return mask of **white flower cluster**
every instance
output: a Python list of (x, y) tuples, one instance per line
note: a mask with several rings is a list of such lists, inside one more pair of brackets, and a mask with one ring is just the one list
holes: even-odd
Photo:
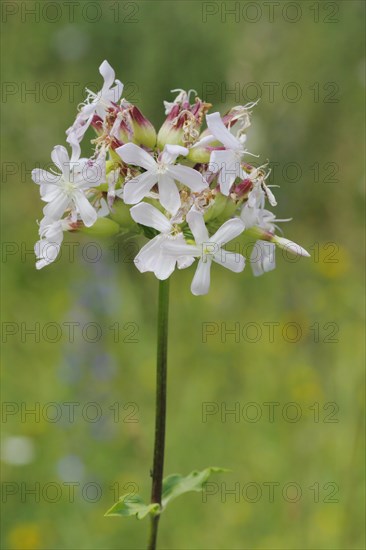
[[(110, 220), (110, 229), (116, 233), (122, 228), (114, 222), (116, 208), (126, 208), (132, 231), (142, 232), (150, 239), (133, 261), (141, 272), (151, 271), (161, 280), (168, 278), (176, 267), (183, 270), (199, 259), (191, 287), (194, 295), (207, 294), (210, 284), (210, 268), (213, 261), (235, 272), (242, 272), (246, 258), (239, 252), (225, 250), (225, 245), (245, 232), (256, 241), (250, 259), (254, 274), (259, 275), (275, 268), (275, 245), (304, 256), (309, 255), (302, 247), (275, 234), (276, 222), (290, 220), (276, 220), (275, 215), (264, 208), (267, 202), (276, 207), (276, 200), (266, 181), (265, 166), (255, 167), (246, 162), (246, 130), (250, 124), (250, 110), (255, 104), (234, 107), (223, 117), (217, 112), (206, 114), (211, 106), (197, 97), (191, 105), (190, 97), (194, 89), (187, 92), (180, 90), (174, 102), (164, 102), (166, 119), (158, 133), (137, 107), (122, 98), (123, 87), (109, 63), (105, 60), (98, 69), (104, 80), (102, 90), (97, 94), (89, 91), (85, 103), (81, 105), (74, 124), (66, 131), (71, 157), (65, 147), (58, 145), (52, 151), (51, 158), (58, 170), (51, 173), (41, 169), (32, 170), (32, 178), (39, 185), (42, 200), (47, 203), (43, 210), (44, 217), (39, 226), (40, 239), (35, 246), (37, 261), (36, 267), (40, 269), (54, 261), (58, 255), (64, 231), (96, 227), (104, 220)], [(92, 158), (80, 158), (80, 143), (90, 125), (98, 136), (91, 141), (95, 149)], [(208, 128), (200, 131), (205, 120)]]

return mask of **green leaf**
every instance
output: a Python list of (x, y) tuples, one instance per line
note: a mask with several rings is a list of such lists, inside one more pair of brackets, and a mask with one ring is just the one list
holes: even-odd
[(210, 467), (200, 471), (193, 471), (185, 477), (179, 474), (173, 474), (165, 478), (163, 481), (162, 508), (164, 510), (168, 503), (184, 493), (191, 492), (199, 492), (203, 491), (206, 482), (213, 473), (220, 473), (227, 472), (230, 470), (216, 467)]
[(112, 506), (106, 513), (105, 516), (123, 516), (121, 517), (135, 516), (139, 519), (144, 519), (148, 514), (154, 515), (159, 513), (160, 508), (159, 504), (148, 504), (147, 506), (139, 495), (125, 495), (120, 497), (119, 501)]
[(153, 516), (162, 513), (169, 502), (181, 495), (188, 492), (199, 492), (203, 491), (206, 482), (213, 473), (220, 473), (227, 472), (230, 470), (216, 467), (211, 467), (201, 471), (193, 471), (185, 477), (179, 474), (173, 474), (167, 477), (163, 480), (162, 507), (157, 503), (153, 503), (146, 505), (143, 500), (139, 495), (133, 495), (129, 494), (123, 496), (106, 512), (105, 516), (119, 516), (123, 517), (136, 516), (137, 519), (142, 519), (149, 515)]

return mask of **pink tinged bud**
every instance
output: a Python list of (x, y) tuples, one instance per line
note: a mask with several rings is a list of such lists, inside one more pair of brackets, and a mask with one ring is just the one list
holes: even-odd
[(189, 154), (187, 155), (187, 159), (191, 161), (196, 163), (205, 164), (209, 162), (212, 149), (212, 147), (210, 148), (203, 145), (198, 145), (200, 146), (193, 147), (189, 149)]
[(172, 120), (178, 120), (175, 123), (167, 119), (171, 116), (169, 114), (166, 120), (161, 127), (158, 133), (157, 140), (157, 144), (160, 150), (163, 150), (166, 144), (177, 145), (184, 145), (183, 137), (184, 133), (183, 130), (182, 125), (179, 124), (179, 116)]
[(201, 127), (204, 117), (212, 105), (204, 102), (196, 96), (194, 104), (190, 104), (188, 94), (182, 91), (173, 104), (170, 104), (166, 111), (167, 117), (159, 131), (157, 141), (158, 147), (162, 150), (166, 144), (180, 145), (188, 147), (198, 141)]
[(133, 141), (135, 144), (144, 146), (151, 149), (155, 147), (156, 142), (157, 138), (156, 131), (154, 127), (150, 121), (146, 118), (136, 106), (134, 106), (130, 112), (132, 122), (133, 132), (134, 132)]
[(310, 257), (310, 255), (304, 248), (297, 244), (285, 238), (279, 237), (274, 235), (271, 240), (279, 247), (296, 255), (298, 255), (306, 257)]
[(236, 197), (241, 198), (248, 194), (248, 193), (251, 189), (253, 185), (252, 181), (249, 179), (243, 179), (234, 189), (234, 193), (238, 196)]
[(117, 141), (121, 145), (131, 142), (137, 145), (149, 148), (154, 148), (156, 141), (156, 132), (154, 127), (151, 123), (141, 112), (137, 107), (126, 101), (124, 101), (122, 105), (111, 110), (108, 119), (108, 130), (111, 137)]

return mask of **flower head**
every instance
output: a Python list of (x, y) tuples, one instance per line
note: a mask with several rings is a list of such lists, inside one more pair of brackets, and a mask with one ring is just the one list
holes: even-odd
[[(32, 178), (39, 185), (41, 198), (46, 204), (35, 249), (38, 270), (50, 264), (58, 255), (65, 231), (80, 231), (98, 236), (125, 235), (134, 236), (143, 233), (148, 239), (133, 261), (140, 273), (151, 272), (160, 280), (170, 277), (176, 268), (185, 269), (198, 260), (191, 286), (193, 295), (207, 294), (210, 286), (211, 266), (213, 262), (237, 273), (244, 269), (245, 259), (241, 253), (227, 250), (226, 245), (244, 233), (255, 240), (249, 259), (255, 276), (275, 269), (275, 248), (279, 247), (292, 254), (309, 256), (305, 249), (275, 233), (282, 230), (277, 225), (290, 219), (278, 219), (268, 206), (275, 207), (277, 203), (267, 179), (269, 175), (265, 165), (254, 167), (246, 162), (246, 130), (250, 124), (250, 110), (256, 103), (233, 107), (223, 117), (217, 112), (206, 114), (211, 106), (198, 98), (195, 91), (172, 90), (179, 93), (172, 102), (164, 102), (166, 118), (157, 135), (153, 125), (136, 106), (121, 97), (123, 86), (105, 60), (98, 69), (105, 82), (98, 94), (90, 91), (73, 124), (67, 131), (67, 141), (71, 148), (71, 157), (64, 146), (56, 145), (51, 156), (57, 170), (33, 169)], [(90, 124), (98, 136), (91, 141), (94, 150), (90, 158), (81, 158), (81, 143)], [(207, 128), (201, 129), (206, 118)], [(234, 246), (240, 246), (241, 240), (237, 240)]]

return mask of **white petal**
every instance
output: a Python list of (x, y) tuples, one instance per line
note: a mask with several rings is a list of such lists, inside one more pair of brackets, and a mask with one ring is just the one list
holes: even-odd
[(51, 240), (46, 239), (42, 239), (35, 243), (34, 249), (37, 259), (43, 259), (50, 263), (56, 258), (60, 247), (60, 242), (55, 242)]
[(108, 100), (114, 103), (118, 102), (123, 92), (124, 86), (122, 82), (117, 79), (115, 80), (116, 84), (116, 85), (108, 91), (107, 96)]
[(58, 185), (42, 185), (40, 189), (41, 193), (41, 197), (43, 201), (47, 202), (51, 202), (58, 199), (63, 193), (63, 192)]
[(100, 207), (97, 213), (99, 219), (100, 218), (110, 215), (110, 209), (107, 202), (103, 197), (100, 201)]
[(75, 163), (80, 157), (81, 150), (79, 142), (80, 141), (78, 136), (76, 132), (75, 131), (71, 131), (68, 136), (67, 138), (67, 142), (71, 145), (72, 150), (71, 159), (70, 158), (71, 163)]
[(109, 89), (112, 85), (115, 79), (115, 72), (111, 66), (108, 62), (108, 61), (104, 60), (100, 66), (99, 68), (99, 72), (103, 78), (104, 80), (103, 89)]
[(169, 254), (174, 257), (177, 263), (177, 267), (180, 269), (184, 269), (190, 266), (195, 261), (195, 257), (190, 255), (176, 256), (175, 254), (171, 255), (169, 251), (164, 245), (168, 242), (171, 243), (175, 243), (175, 246), (179, 245), (183, 247), (184, 251), (184, 254), (187, 254), (187, 246), (185, 242), (183, 234), (179, 233), (178, 235), (174, 237), (170, 236), (162, 241), (161, 248), (164, 254)]
[(130, 213), (132, 217), (136, 222), (145, 226), (152, 227), (156, 229), (162, 233), (170, 232), (172, 228), (171, 224), (167, 218), (155, 207), (147, 203), (142, 202), (131, 208)]
[(93, 207), (85, 196), (81, 191), (78, 191), (73, 194), (73, 199), (78, 210), (81, 218), (84, 223), (86, 227), (91, 227), (97, 220), (97, 213)]
[(262, 209), (264, 207), (265, 201), (265, 194), (260, 184), (255, 184), (255, 185), (248, 195), (248, 202), (247, 200), (248, 207), (254, 208), (258, 208)]
[(91, 123), (92, 119), (94, 115), (95, 106), (91, 105), (84, 106), (86, 107), (93, 108), (90, 114), (85, 113), (85, 108), (83, 107), (77, 117), (72, 126), (67, 129), (66, 132), (67, 137), (66, 141), (69, 142), (69, 136), (71, 135), (70, 141), (74, 139), (74, 136), (80, 143), (83, 138), (87, 130)]
[(56, 243), (48, 240), (49, 239), (42, 239), (36, 243), (34, 249), (37, 260), (36, 265), (36, 269), (38, 270), (52, 263), (57, 257), (59, 253), (60, 249), (60, 243)]
[(259, 276), (266, 272), (270, 271), (275, 269), (275, 245), (267, 241), (258, 240), (253, 248), (250, 258), (251, 265), (254, 276)]
[(85, 189), (98, 186), (106, 181), (105, 167), (105, 163), (104, 159), (98, 159), (97, 161), (93, 161), (88, 159), (81, 159), (75, 162), (72, 172), (72, 180), (74, 184), (80, 188)]
[(159, 190), (159, 199), (162, 206), (173, 215), (177, 212), (181, 205), (180, 195), (177, 187), (173, 179), (167, 174), (160, 174), (158, 182)]
[(215, 136), (209, 135), (202, 138), (189, 148), (191, 149), (190, 150), (201, 147), (204, 147), (216, 140)]
[(245, 258), (241, 254), (227, 251), (221, 249), (219, 253), (215, 254), (213, 258), (215, 262), (232, 271), (237, 273), (242, 272), (245, 266)]
[(60, 180), (60, 176), (47, 171), (42, 169), (36, 168), (37, 169), (33, 169), (31, 174), (34, 182), (41, 185), (55, 185)]
[(54, 163), (62, 172), (66, 179), (69, 179), (69, 166), (70, 162), (68, 153), (65, 147), (58, 145), (54, 147), (54, 148), (51, 154), (51, 158)]
[(157, 181), (157, 175), (146, 172), (130, 180), (124, 185), (123, 190), (123, 199), (126, 204), (135, 204), (139, 202), (146, 196)]
[(158, 236), (148, 242), (139, 252), (135, 258), (134, 262), (138, 270), (142, 273), (149, 271), (154, 271), (156, 266), (156, 262), (158, 257), (160, 253), (160, 243), (161, 241), (160, 236)]
[(189, 245), (177, 239), (168, 239), (162, 244), (162, 248), (168, 253), (173, 256), (177, 257), (186, 256), (193, 257), (197, 257), (201, 256), (201, 251), (200, 247)]
[(304, 248), (297, 244), (285, 238), (275, 236), (274, 241), (279, 247), (289, 251), (296, 255), (302, 255), (300, 256), (310, 257), (310, 255)]
[(220, 150), (216, 151), (212, 151), (208, 169), (212, 172), (219, 172), (218, 181), (220, 185), (220, 192), (226, 196), (229, 194), (231, 187), (237, 177), (241, 175), (241, 168), (239, 159), (232, 150)]
[(173, 165), (168, 168), (167, 172), (179, 182), (185, 185), (195, 192), (199, 192), (206, 188), (208, 185), (203, 176), (200, 172), (189, 167), (180, 165)]
[(63, 231), (62, 224), (61, 220), (55, 222), (47, 218), (43, 218), (40, 223), (39, 228), (39, 233), (41, 237), (54, 242), (61, 243), (63, 239)]
[(209, 236), (208, 231), (205, 225), (204, 219), (202, 213), (194, 210), (191, 210), (187, 215), (186, 219), (188, 223), (194, 237), (196, 244), (200, 244), (209, 241)]
[(223, 122), (220, 113), (216, 112), (206, 116), (207, 125), (212, 135), (226, 147), (230, 149), (240, 149), (241, 147), (240, 143), (231, 133), (226, 127)]
[(248, 229), (254, 226), (259, 224), (260, 220), (260, 216), (261, 210), (255, 207), (250, 207), (248, 203), (246, 203), (243, 207), (240, 214), (240, 217), (244, 224), (245, 224), (245, 228)]
[(186, 148), (182, 146), (176, 145), (168, 145), (170, 144), (166, 145), (165, 146), (161, 156), (161, 162), (165, 164), (172, 164), (176, 161), (177, 157), (182, 155), (185, 156), (188, 154), (189, 150)]
[(177, 258), (177, 265), (178, 269), (184, 269), (189, 267), (194, 263), (195, 259), (195, 257), (193, 256), (182, 256)]
[(161, 245), (165, 240), (166, 236), (159, 235), (147, 243), (141, 250), (134, 260), (136, 266), (140, 272), (152, 271), (159, 280), (165, 280), (172, 274), (175, 268), (176, 258), (166, 253)]
[(274, 195), (268, 186), (264, 184), (265, 193), (266, 193), (268, 200), (271, 206), (273, 207), (277, 205), (277, 202)]
[(226, 244), (233, 239), (237, 237), (244, 231), (245, 227), (244, 223), (238, 218), (227, 220), (210, 239), (210, 242), (216, 243), (220, 245)]
[(130, 164), (138, 166), (150, 171), (156, 171), (156, 163), (152, 156), (140, 147), (132, 143), (128, 143), (116, 149), (116, 152), (126, 164)]
[(156, 277), (160, 280), (166, 280), (174, 271), (176, 263), (176, 258), (166, 254), (162, 250), (157, 260), (156, 267), (154, 273)]
[(206, 258), (206, 261), (199, 260), (199, 261), (191, 286), (191, 292), (195, 295), (203, 295), (208, 293), (210, 285), (210, 271), (212, 262), (210, 258)]
[(63, 214), (68, 207), (70, 203), (70, 198), (61, 191), (60, 191), (55, 198), (44, 207), (43, 212), (46, 217), (54, 221), (60, 219)]
[(41, 169), (33, 169), (32, 172), (32, 178), (34, 182), (40, 184), (40, 194), (42, 198), (45, 202), (49, 202), (55, 198), (60, 191), (59, 184), (62, 180), (62, 176), (51, 173)]

